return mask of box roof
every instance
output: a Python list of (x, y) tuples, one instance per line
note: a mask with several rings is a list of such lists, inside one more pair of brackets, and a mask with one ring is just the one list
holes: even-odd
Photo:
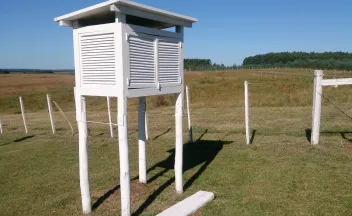
[(144, 18), (152, 20), (161, 21), (166, 22), (170, 24), (179, 25), (187, 27), (192, 27), (192, 23), (199, 21), (194, 18), (155, 8), (127, 0), (108, 0), (108, 1), (91, 6), (68, 14), (55, 18), (54, 21), (59, 23), (64, 26), (72, 26), (73, 21), (84, 19), (88, 19), (92, 17), (103, 16), (116, 13), (114, 11), (119, 11), (125, 14)]

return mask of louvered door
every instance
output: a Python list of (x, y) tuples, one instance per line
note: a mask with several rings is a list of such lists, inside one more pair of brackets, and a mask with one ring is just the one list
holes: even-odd
[(166, 85), (175, 85), (180, 84), (181, 79), (180, 74), (180, 42), (176, 40), (162, 38), (158, 40), (158, 80), (161, 86)]
[(134, 36), (136, 35), (130, 35), (128, 39), (129, 47), (129, 67), (130, 71), (128, 84), (130, 88), (152, 87), (155, 86), (156, 81), (155, 78), (156, 71), (155, 62), (155, 38), (151, 36), (143, 35)]
[(116, 84), (115, 61), (115, 41), (113, 32), (99, 32), (93, 33), (79, 34), (80, 65), (81, 67), (81, 85), (106, 85), (108, 86)]
[(129, 69), (128, 88), (146, 88), (150, 87), (157, 88), (161, 88), (164, 86), (173, 86), (181, 84), (181, 76), (180, 72), (181, 64), (181, 54), (180, 39), (170, 38), (153, 35), (141, 34), (142, 33), (131, 32), (128, 36), (128, 40), (129, 48), (128, 52), (129, 60)]

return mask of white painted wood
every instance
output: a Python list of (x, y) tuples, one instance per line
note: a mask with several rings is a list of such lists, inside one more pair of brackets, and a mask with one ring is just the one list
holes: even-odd
[(28, 130), (26, 120), (26, 116), (24, 106), (22, 97), (20, 96), (19, 98), (21, 110), (23, 123), (24, 124), (25, 132), (26, 133), (28, 133)]
[(3, 128), (1, 118), (0, 121), (0, 134), (3, 134)]
[(320, 132), (321, 111), (322, 91), (322, 87), (325, 86), (331, 86), (348, 85), (352, 85), (352, 78), (329, 79), (323, 79), (323, 71), (317, 69), (314, 73), (314, 81), (313, 96), (312, 117), (312, 125), (311, 140), (311, 144), (315, 145), (319, 144)]
[(351, 85), (352, 83), (352, 78), (342, 78), (338, 79), (328, 79), (322, 80), (321, 85), (324, 86), (332, 86), (347, 85)]
[[(76, 88), (81, 86), (81, 74), (80, 63), (79, 38), (79, 23), (78, 21), (74, 21), (73, 24), (73, 41), (74, 57), (75, 83), (76, 89), (78, 92), (78, 88)], [(78, 93), (77, 91), (76, 93)], [(83, 95), (82, 93), (81, 95)]]
[(183, 92), (183, 87), (184, 83), (182, 79), (184, 78), (184, 50), (183, 46), (184, 42), (184, 27), (182, 26), (176, 26), (176, 32), (181, 34), (182, 36), (181, 40), (179, 42), (180, 47), (179, 50), (179, 68), (180, 80), (181, 78), (180, 83), (182, 86), (182, 90)]
[(189, 137), (189, 142), (192, 143), (193, 141), (193, 133), (191, 120), (190, 103), (190, 99), (189, 88), (190, 87), (186, 86), (186, 94), (187, 110), (188, 123)]
[(145, 131), (146, 127), (146, 121), (145, 123), (146, 118), (145, 113), (146, 115), (146, 98), (144, 97), (140, 97), (138, 101), (138, 136), (139, 156), (139, 182), (143, 183), (147, 183), (147, 175), (146, 154), (146, 135)]
[(137, 3), (127, 0), (110, 0), (105, 2), (94, 5), (71, 13), (58, 17), (53, 20), (56, 22), (64, 21), (68, 23), (67, 21), (73, 21), (92, 16), (96, 16), (96, 15), (109, 13), (111, 11), (118, 12), (122, 12), (126, 14), (133, 15), (150, 19), (154, 20), (158, 20), (164, 22), (177, 25), (183, 25), (191, 28), (193, 22), (197, 22), (198, 20), (194, 18), (182, 15), (159, 9)]
[(160, 90), (161, 89), (159, 77), (159, 39), (157, 38), (155, 38), (154, 43), (154, 58), (155, 72), (154, 70), (155, 76), (155, 80), (156, 88)]
[(175, 156), (175, 179), (176, 185), (175, 183), (177, 193), (181, 194), (182, 192), (183, 194), (183, 128), (182, 124), (183, 118), (183, 92), (176, 94), (175, 115), (175, 128), (176, 134), (175, 132), (176, 137)]
[(249, 120), (249, 106), (248, 89), (248, 81), (246, 81), (248, 80), (244, 81), (244, 89), (245, 105), (245, 125), (246, 139), (246, 143), (247, 145), (250, 144), (250, 137)]
[(141, 34), (137, 36), (129, 35), (128, 39), (129, 47), (129, 63), (130, 71), (128, 88), (134, 88), (155, 87), (156, 78), (156, 74), (155, 72), (156, 68), (155, 61), (155, 53), (154, 49), (155, 45), (155, 36)]
[(79, 164), (80, 184), (82, 204), (82, 208), (83, 214), (87, 214), (91, 212), (91, 199), (90, 194), (89, 177), (88, 154), (88, 130), (87, 126), (86, 105), (85, 98), (80, 95), (76, 92), (75, 93), (76, 113), (76, 117), (78, 126), (79, 136)]
[(314, 84), (313, 103), (313, 110), (312, 115), (313, 113), (313, 120), (311, 136), (311, 144), (316, 145), (319, 143), (320, 127), (321, 115), (321, 111), (322, 91), (322, 85), (321, 85), (323, 77), (323, 71), (317, 69), (314, 73)]
[(169, 208), (157, 215), (158, 216), (186, 216), (190, 215), (194, 213), (206, 204), (215, 199), (214, 193), (205, 191), (199, 191), (178, 203)]
[[(128, 216), (131, 214), (130, 197), (130, 177), (129, 162), (128, 139), (128, 117), (127, 106), (128, 104), (126, 95), (127, 83), (122, 79), (116, 81), (120, 87), (119, 92), (120, 90), (122, 96), (118, 97), (118, 130), (119, 148), (120, 170), (120, 175), (121, 209), (121, 216)], [(126, 71), (128, 62), (124, 51), (128, 49), (127, 45), (127, 40), (122, 38), (126, 37), (124, 25), (126, 22), (126, 16), (123, 14), (115, 13), (115, 27), (117, 32), (115, 35), (116, 51), (115, 49), (116, 61), (116, 70), (120, 72), (121, 78), (125, 77), (126, 79), (128, 76), (128, 71)]]
[(72, 27), (73, 26), (73, 22), (71, 21), (66, 21), (63, 20), (59, 21), (59, 23), (60, 26), (68, 27)]
[(116, 86), (116, 75), (117, 77), (115, 66), (115, 33), (114, 24), (103, 24), (105, 25), (91, 26), (81, 28), (77, 30), (77, 34), (79, 58), (80, 78), (81, 82), (80, 85), (83, 86), (88, 85), (92, 87), (101, 86)]
[[(176, 137), (175, 169), (176, 189), (179, 194), (183, 192), (182, 168), (183, 158), (183, 135), (182, 130), (184, 78), (183, 63), (183, 42), (184, 26), (191, 27), (193, 22), (197, 21), (196, 19), (165, 11), (125, 0), (110, 0), (57, 18), (54, 20), (64, 26), (72, 26), (74, 33), (75, 78), (76, 82), (75, 93), (77, 118), (79, 131), (80, 177), (83, 213), (91, 212), (88, 171), (87, 135), (88, 136), (85, 104), (82, 96), (118, 97), (118, 116), (117, 120), (119, 139), (121, 202), (121, 212), (122, 216), (131, 214), (130, 197), (130, 179), (128, 145), (127, 98), (166, 94), (177, 94), (175, 113)], [(144, 98), (139, 109), (145, 110), (138, 115), (139, 122), (140, 182), (146, 182), (146, 154), (145, 145), (148, 138), (148, 120)], [(132, 15), (157, 21), (163, 24), (153, 27), (160, 28), (167, 26), (176, 26), (176, 33), (126, 24), (126, 15)], [(115, 23), (91, 25), (84, 19), (97, 19), (99, 24), (99, 15), (115, 17)], [(112, 120), (108, 124), (112, 126)]]
[[(121, 86), (115, 85), (117, 86), (96, 86), (92, 87), (86, 86), (82, 86), (78, 89), (77, 87), (77, 91), (78, 91), (83, 95), (92, 96), (96, 96), (107, 97), (105, 96), (113, 97), (117, 97), (122, 95)], [(76, 78), (77, 80), (77, 77)]]
[(144, 96), (160, 95), (167, 94), (173, 94), (181, 92), (183, 87), (182, 85), (178, 86), (174, 86), (164, 87), (160, 90), (154, 87), (152, 88), (131, 89), (128, 89), (127, 94), (128, 98), (130, 98)]
[(123, 98), (119, 97), (118, 100), (118, 129), (119, 147), (120, 169), (121, 203), (121, 216), (128, 216), (131, 214), (130, 201), (130, 178), (129, 163), (128, 140), (128, 131), (127, 102), (127, 98)]
[(180, 55), (182, 47), (182, 41), (175, 39), (163, 38), (159, 38), (158, 41), (158, 63), (157, 61), (158, 67), (158, 80), (161, 86), (165, 86), (180, 85), (181, 80), (180, 71)]
[(55, 122), (55, 121), (52, 110), (52, 106), (50, 94), (48, 94), (46, 95), (47, 99), (48, 109), (51, 125), (53, 135), (54, 134), (56, 133)]
[(111, 109), (110, 102), (110, 98), (108, 95), (107, 99), (108, 115), (109, 121), (110, 131), (111, 137), (114, 137), (113, 127), (112, 120)]

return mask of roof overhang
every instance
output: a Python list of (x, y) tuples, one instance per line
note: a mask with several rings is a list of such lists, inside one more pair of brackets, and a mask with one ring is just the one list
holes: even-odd
[(171, 25), (188, 27), (192, 27), (192, 23), (199, 21), (194, 18), (186, 16), (163, 10), (144, 5), (127, 0), (110, 0), (105, 2), (88, 7), (65, 15), (55, 18), (54, 21), (59, 23), (62, 26), (72, 26), (74, 21), (77, 21), (83, 19), (87, 19), (91, 17), (100, 16), (98, 15), (114, 14), (115, 12), (119, 12), (125, 14), (139, 17), (152, 20), (159, 21), (167, 23)]

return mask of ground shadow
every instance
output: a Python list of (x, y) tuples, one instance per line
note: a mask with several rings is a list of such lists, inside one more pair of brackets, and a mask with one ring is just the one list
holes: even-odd
[[(212, 140), (201, 140), (208, 131), (207, 128), (196, 141), (192, 143), (188, 143), (183, 145), (183, 173), (199, 165), (201, 165), (197, 172), (190, 177), (184, 184), (184, 190), (186, 190), (193, 184), (212, 162), (220, 151), (222, 150), (223, 146), (232, 143), (232, 141)], [(161, 161), (148, 169), (148, 173), (158, 168), (162, 168), (162, 170), (150, 178), (148, 179), (148, 183), (155, 181), (158, 177), (162, 176), (170, 170), (174, 169), (175, 155), (175, 150), (174, 148), (167, 151), (171, 154), (167, 158)], [(172, 177), (165, 182), (152, 193), (145, 201), (132, 215), (138, 215), (142, 214), (145, 209), (152, 204), (157, 197), (169, 186), (175, 181), (175, 177)], [(107, 199), (115, 192), (120, 188), (120, 184), (111, 189), (98, 199), (93, 205), (93, 209), (97, 208)], [(131, 181), (136, 181), (139, 177), (137, 176), (133, 178), (132, 177)], [(166, 133), (169, 131), (167, 129)]]
[(97, 208), (107, 199), (116, 191), (120, 188), (120, 185), (119, 185), (115, 186), (115, 187), (111, 189), (102, 196), (99, 198), (98, 199), (92, 206), (92, 208), (93, 210)]
[(252, 130), (250, 141), (250, 144), (253, 144), (256, 133), (256, 130)]
[(306, 129), (305, 132), (306, 138), (309, 143), (311, 142), (311, 133), (312, 133), (311, 129)]
[(348, 134), (352, 134), (352, 131), (322, 131), (321, 134), (338, 134), (344, 139), (351, 143), (352, 143), (352, 139), (347, 137), (346, 135)]
[(137, 130), (139, 129), (135, 130), (129, 133), (129, 135), (131, 135), (139, 131)]
[(0, 146), (4, 146), (10, 144), (14, 142), (20, 142), (34, 137), (36, 135), (31, 135), (29, 136), (24, 136), (26, 137), (19, 138), (15, 140), (2, 144)]
[[(184, 186), (184, 190), (186, 190), (193, 184), (212, 162), (220, 151), (222, 150), (223, 146), (232, 143), (232, 141), (210, 140), (201, 140), (201, 138), (207, 133), (207, 129), (196, 141), (192, 143), (188, 143), (183, 146), (183, 173), (199, 165), (201, 165), (197, 172), (193, 175), (185, 182)], [(162, 168), (162, 171), (156, 174), (148, 180), (148, 184), (149, 183), (155, 180), (169, 171), (169, 170), (174, 169), (175, 157), (175, 149), (170, 149), (168, 152), (171, 154), (164, 160), (156, 164), (147, 171), (149, 172), (157, 168)], [(176, 180), (173, 176), (163, 184), (150, 195), (146, 200), (132, 215), (138, 215), (142, 214), (145, 209), (152, 204), (155, 199), (159, 195), (170, 185)]]
[[(351, 143), (352, 143), (352, 138), (349, 138), (345, 135), (350, 134), (352, 134), (352, 131), (321, 131), (320, 134), (338, 134), (344, 139)], [(307, 129), (305, 130), (306, 136), (306, 137), (309, 143), (311, 142), (311, 129)]]
[(171, 131), (171, 128), (168, 128), (166, 131), (154, 137), (152, 140), (155, 140), (164, 135)]
[(341, 137), (346, 140), (350, 142), (351, 143), (352, 143), (352, 139), (346, 137), (346, 134), (352, 133), (352, 132), (340, 132)]

